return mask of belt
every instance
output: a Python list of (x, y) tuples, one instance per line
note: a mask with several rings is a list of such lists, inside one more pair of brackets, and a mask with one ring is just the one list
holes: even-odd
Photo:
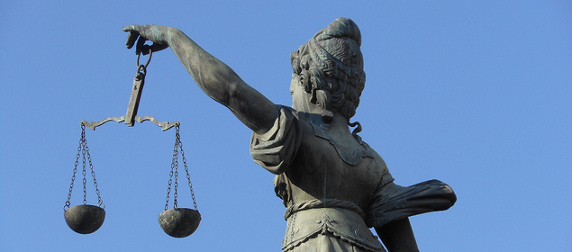
[(305, 210), (319, 208), (340, 208), (349, 210), (354, 211), (359, 214), (363, 218), (365, 218), (365, 212), (358, 206), (355, 203), (347, 201), (334, 199), (327, 199), (323, 200), (316, 199), (307, 201), (289, 206), (286, 210), (284, 216), (286, 220), (294, 213)]

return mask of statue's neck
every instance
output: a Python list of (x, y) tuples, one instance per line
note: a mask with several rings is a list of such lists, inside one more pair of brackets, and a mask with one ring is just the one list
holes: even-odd
[(331, 120), (329, 124), (329, 127), (331, 131), (336, 131), (342, 133), (346, 133), (351, 134), (348, 125), (348, 119), (344, 116), (339, 113), (335, 112), (331, 118)]
[(337, 112), (333, 112), (326, 110), (322, 108), (318, 105), (309, 101), (309, 93), (301, 92), (296, 95), (303, 95), (300, 97), (294, 97), (293, 108), (303, 115), (314, 124), (322, 124), (326, 127), (331, 131), (333, 131), (344, 134), (345, 133), (351, 134), (349, 130), (348, 122), (348, 118)]
[(321, 127), (327, 129), (328, 131), (332, 131), (337, 132), (343, 134), (351, 134), (348, 124), (348, 119), (344, 116), (337, 112), (331, 113), (326, 112), (321, 109), (312, 113), (302, 112), (307, 118), (311, 122), (316, 125), (321, 125)]

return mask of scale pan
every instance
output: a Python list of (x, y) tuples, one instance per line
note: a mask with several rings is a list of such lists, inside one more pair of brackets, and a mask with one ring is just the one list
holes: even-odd
[(105, 211), (100, 207), (92, 205), (78, 205), (70, 208), (65, 211), (64, 215), (67, 225), (74, 231), (81, 234), (89, 234), (94, 232), (99, 229), (102, 225), (104, 221), (105, 217)]
[(201, 220), (201, 215), (197, 210), (184, 208), (174, 208), (163, 211), (159, 216), (159, 222), (162, 229), (170, 236), (178, 238), (183, 238), (188, 236), (192, 234), (198, 227)]

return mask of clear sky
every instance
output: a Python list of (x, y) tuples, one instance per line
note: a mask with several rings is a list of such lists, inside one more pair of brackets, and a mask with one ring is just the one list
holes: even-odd
[[(355, 120), (362, 122), (362, 138), (384, 158), (398, 184), (408, 185), (436, 178), (451, 185), (459, 198), (455, 206), (446, 212), (430, 213), (410, 218), (421, 251), (569, 251), (572, 230), (572, 3), (566, 1), (191, 1), (3, 1), (0, 11), (0, 118), (0, 251), (279, 251), (286, 226), (283, 215), (285, 209), (273, 192), (272, 175), (252, 162), (248, 149), (251, 132), (225, 109), (202, 93), (169, 49), (152, 55), (138, 115), (155, 117), (161, 121), (181, 121), (181, 133), (202, 220), (196, 233), (185, 239), (174, 239), (163, 233), (156, 220), (164, 205), (175, 131), (163, 132), (149, 121), (131, 128), (111, 121), (95, 131), (87, 130), (87, 137), (107, 215), (101, 230), (89, 235), (77, 235), (64, 224), (63, 212), (80, 134), (80, 120), (96, 121), (125, 113), (136, 68), (134, 51), (125, 49), (126, 34), (119, 28), (132, 24), (160, 24), (179, 28), (207, 50), (233, 68), (244, 80), (276, 103), (290, 105), (289, 87), (291, 75), (290, 53), (339, 16), (350, 17), (360, 26), (367, 82)], [(188, 190), (180, 191), (180, 206), (192, 207)], [(72, 204), (81, 204), (81, 182), (76, 182)], [(88, 187), (88, 202), (96, 204), (94, 192)]]

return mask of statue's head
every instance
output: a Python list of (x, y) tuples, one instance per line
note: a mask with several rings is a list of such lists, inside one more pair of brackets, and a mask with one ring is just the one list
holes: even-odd
[(338, 112), (349, 119), (354, 115), (359, 103), (360, 96), (365, 84), (365, 74), (363, 70), (363, 58), (360, 50), (361, 36), (358, 26), (351, 20), (347, 18), (338, 18), (327, 27), (318, 32), (305, 44), (291, 54), (291, 61), (294, 72), (294, 77), (309, 95), (310, 101), (325, 110), (333, 112)]

